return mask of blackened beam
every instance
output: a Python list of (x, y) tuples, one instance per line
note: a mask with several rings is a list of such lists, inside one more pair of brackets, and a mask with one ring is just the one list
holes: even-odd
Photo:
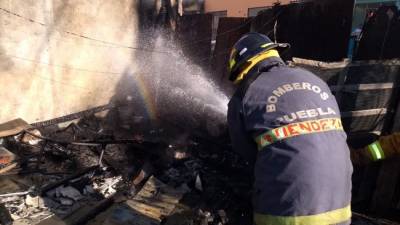
[(30, 130), (24, 130), (24, 132), (25, 132), (32, 136), (46, 141), (55, 143), (68, 145), (69, 144), (74, 145), (87, 146), (91, 146), (95, 147), (96, 146), (100, 146), (110, 144), (130, 144), (134, 147), (142, 150), (146, 148), (147, 147), (156, 145), (159, 143), (147, 141), (141, 141), (133, 139), (128, 139), (108, 140), (100, 140), (82, 141), (78, 142), (74, 141), (69, 142), (71, 141), (57, 140), (52, 138), (46, 137), (32, 133)]
[(46, 185), (45, 186), (40, 188), (40, 194), (41, 196), (45, 194), (47, 192), (57, 187), (67, 183), (71, 180), (79, 177), (85, 175), (85, 174), (95, 170), (100, 167), (96, 166), (89, 167), (79, 172), (59, 181)]
[(115, 104), (110, 104), (112, 103), (105, 105), (82, 111), (64, 116), (56, 118), (49, 120), (33, 123), (31, 125), (38, 128), (39, 127), (44, 127), (57, 124), (66, 122), (92, 115), (92, 114), (112, 109), (117, 107), (117, 105)]

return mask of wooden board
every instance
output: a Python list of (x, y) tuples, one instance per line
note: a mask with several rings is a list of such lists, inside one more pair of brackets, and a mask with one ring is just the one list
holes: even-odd
[(159, 221), (152, 219), (141, 214), (134, 210), (125, 203), (119, 203), (113, 205), (107, 210), (98, 215), (97, 217), (87, 223), (87, 225), (159, 225), (160, 223)]
[(131, 200), (129, 200), (125, 203), (133, 209), (146, 216), (161, 222), (164, 218), (170, 215), (180, 200), (183, 196), (186, 191), (175, 189), (166, 185), (154, 177), (152, 175), (149, 179), (138, 194)]
[(25, 121), (19, 118), (2, 124), (0, 124), (0, 137), (14, 136), (26, 129), (31, 128), (31, 125), (30, 125)]
[(158, 225), (162, 223), (163, 218), (170, 216), (172, 212), (178, 204), (185, 191), (179, 189), (175, 189), (166, 185), (154, 177), (150, 177), (146, 183), (139, 192), (133, 198), (120, 203), (115, 204), (107, 210), (99, 215), (93, 220), (88, 223), (88, 225), (95, 225), (99, 224), (106, 225)]

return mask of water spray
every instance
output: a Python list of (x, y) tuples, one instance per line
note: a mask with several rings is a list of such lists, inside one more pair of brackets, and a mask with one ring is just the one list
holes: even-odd
[(220, 131), (226, 124), (226, 118), (228, 98), (200, 67), (192, 63), (191, 60), (184, 56), (180, 48), (159, 36), (155, 41), (155, 49), (166, 51), (168, 50), (170, 54), (158, 54), (156, 53), (146, 56), (143, 67), (139, 73), (145, 74), (149, 77), (144, 78), (150, 82), (148, 86), (155, 99), (158, 117), (159, 120), (167, 120), (184, 125), (192, 129), (200, 129), (205, 130), (212, 135), (218, 135)]

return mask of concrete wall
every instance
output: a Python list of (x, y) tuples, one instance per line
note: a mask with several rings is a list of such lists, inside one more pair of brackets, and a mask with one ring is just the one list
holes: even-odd
[(0, 0), (0, 85), (0, 122), (4, 122), (20, 116), (29, 122), (41, 121), (65, 115), (108, 103), (115, 94), (116, 88), (122, 76), (130, 75), (133, 71), (137, 70), (134, 60), (135, 51), (128, 48), (108, 44), (73, 35), (69, 32), (109, 42), (118, 43), (123, 46), (135, 46), (137, 29), (136, 6), (135, 0), (15, 0)]
[(227, 16), (230, 17), (247, 17), (248, 15), (248, 9), (251, 8), (270, 6), (271, 6), (275, 3), (279, 2), (282, 4), (286, 4), (290, 2), (290, 0), (237, 0), (231, 1), (233, 0), (206, 0), (205, 3), (205, 11), (208, 12), (227, 11)]

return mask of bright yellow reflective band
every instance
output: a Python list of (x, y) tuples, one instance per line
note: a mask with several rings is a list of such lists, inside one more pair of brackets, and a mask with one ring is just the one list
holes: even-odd
[(235, 59), (231, 59), (229, 63), (230, 69), (232, 69), (236, 63)]
[(327, 118), (325, 119), (314, 120), (295, 123), (289, 124), (285, 126), (279, 127), (269, 131), (255, 138), (258, 148), (258, 150), (262, 150), (265, 147), (275, 142), (280, 141), (284, 139), (302, 135), (317, 133), (336, 130), (343, 131), (342, 123), (340, 118)]
[(272, 49), (265, 52), (259, 54), (248, 60), (250, 63), (250, 65), (249, 65), (245, 68), (243, 70), (238, 76), (234, 82), (236, 84), (240, 83), (251, 69), (258, 63), (261, 61), (271, 57), (280, 57), (278, 51), (273, 49)]
[(347, 221), (351, 219), (351, 209), (350, 205), (346, 206), (346, 207), (319, 214), (314, 215), (302, 216), (276, 216), (260, 214), (255, 213), (254, 217), (256, 225), (331, 225), (336, 224)]
[(373, 143), (369, 145), (368, 144), (368, 149), (371, 154), (372, 157), (374, 161), (377, 161), (385, 158), (385, 155), (379, 142), (380, 141), (377, 141)]
[(261, 48), (265, 48), (271, 45), (276, 44), (274, 43), (267, 43), (262, 45), (261, 44)]

